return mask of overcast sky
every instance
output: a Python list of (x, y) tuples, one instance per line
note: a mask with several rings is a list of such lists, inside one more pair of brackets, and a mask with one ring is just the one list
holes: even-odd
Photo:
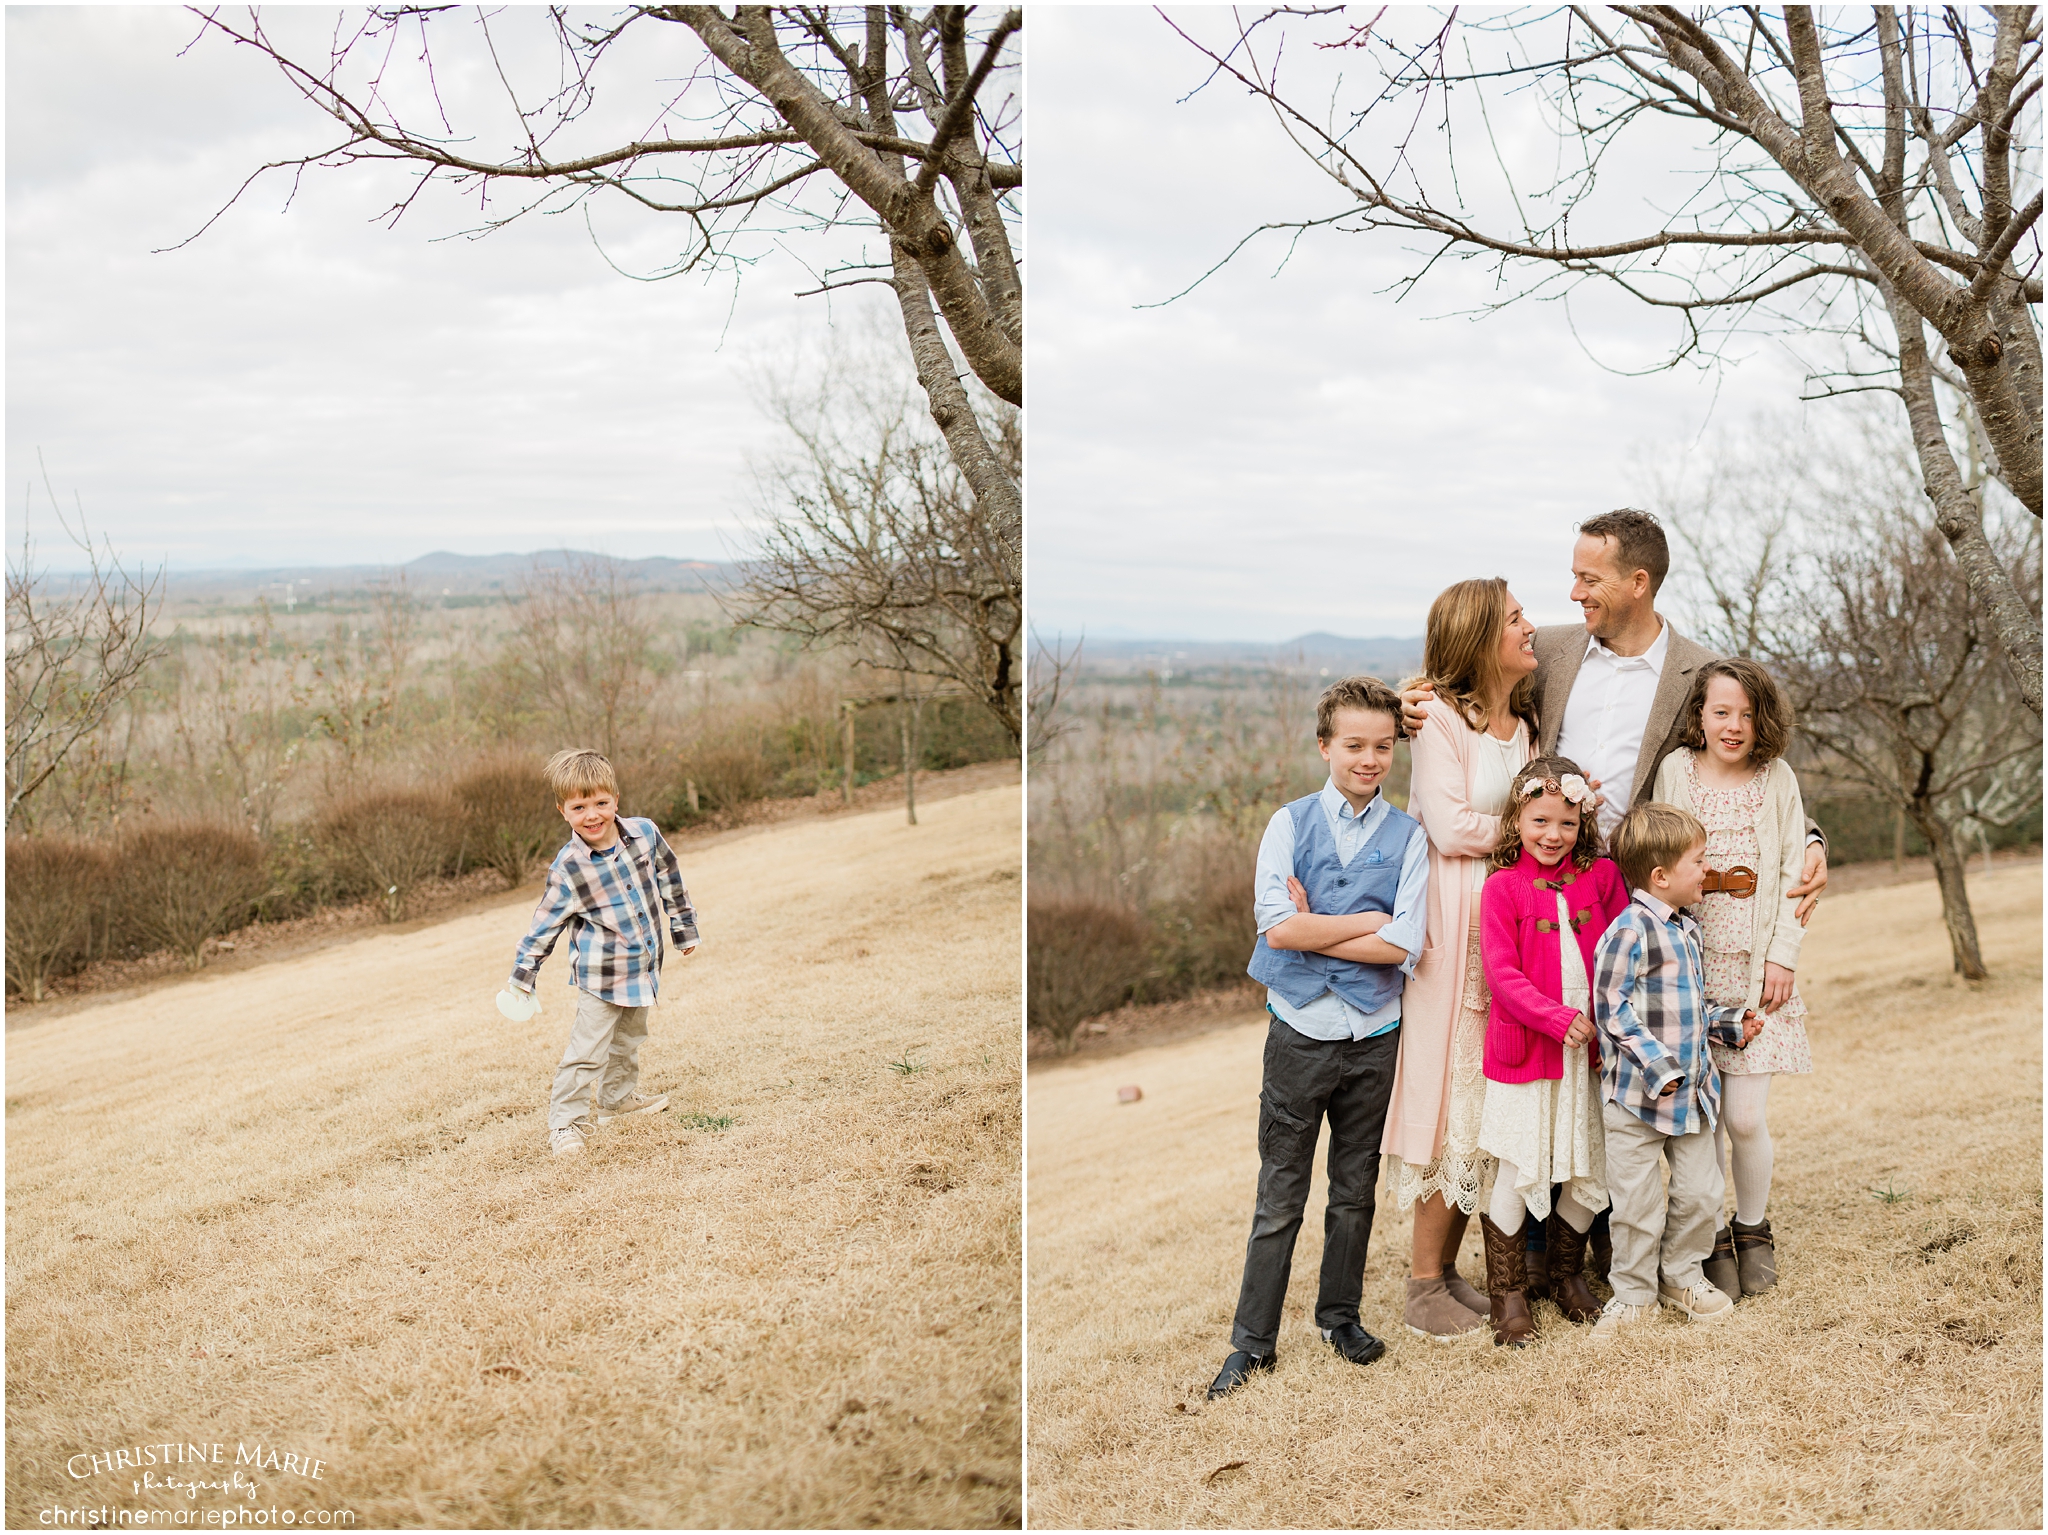
[[(1277, 641), (1317, 629), (1358, 636), (1420, 634), (1430, 597), (1456, 579), (1503, 574), (1539, 622), (1574, 621), (1567, 570), (1575, 522), (1638, 497), (1637, 455), (1686, 453), (1714, 430), (1797, 397), (1799, 371), (1766, 340), (1736, 369), (1623, 378), (1598, 366), (1644, 367), (1671, 331), (1629, 302), (1520, 305), (1488, 319), (1435, 318), (1485, 300), (1491, 272), (1446, 262), (1404, 303), (1378, 292), (1412, 264), (1400, 237), (1311, 233), (1275, 276), (1284, 246), (1273, 236), (1187, 297), (1158, 309), (1260, 222), (1336, 211), (1332, 187), (1280, 137), (1269, 110), (1226, 82), (1178, 103), (1204, 79), (1204, 62), (1149, 9), (1033, 8), (1029, 86), (1033, 144), (1028, 606), (1038, 632)], [(1683, 179), (1618, 161), (1607, 168), (1613, 225), (1657, 228)], [(1555, 146), (1528, 118), (1496, 103), (1493, 125), (1517, 177), (1534, 178)], [(1220, 36), (1229, 12), (1175, 13), (1190, 30)], [(1482, 197), (1485, 166), (1466, 166), (1467, 193)], [(1330, 62), (1298, 48), (1303, 80)]]
[[(189, 567), (404, 561), (437, 548), (479, 554), (567, 545), (625, 556), (722, 557), (748, 494), (747, 452), (767, 439), (742, 379), (754, 357), (787, 357), (794, 332), (827, 322), (826, 301), (791, 296), (812, 283), (800, 262), (771, 248), (743, 280), (631, 282), (605, 265), (578, 216), (523, 222), (482, 241), (447, 239), (476, 220), (453, 195), (427, 200), (392, 231), (369, 222), (398, 184), (362, 169), (310, 171), (288, 213), (282, 177), (262, 182), (203, 237), (175, 253), (151, 254), (194, 233), (256, 165), (333, 142), (336, 127), (287, 89), (264, 60), (210, 37), (181, 58), (198, 25), (180, 8), (9, 8), (7, 15), (7, 527), (15, 539), (40, 450), (61, 500), (79, 497), (94, 528), (131, 556)], [(599, 215), (607, 254), (629, 271), (650, 272), (676, 253), (675, 218), (619, 205)], [(438, 79), (455, 121), (498, 90), (495, 80), (444, 56)], [(68, 564), (38, 488), (33, 525), (44, 560)], [(270, 10), (268, 24), (301, 31), (330, 12)], [(500, 37), (516, 71), (522, 46), (512, 17)]]

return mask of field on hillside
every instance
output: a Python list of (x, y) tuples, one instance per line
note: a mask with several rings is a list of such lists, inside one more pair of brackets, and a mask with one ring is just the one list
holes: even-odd
[[(900, 809), (739, 833), (684, 862), (706, 943), (689, 962), (670, 958), (642, 1060), (644, 1083), (673, 1095), (668, 1112), (605, 1126), (581, 1159), (550, 1158), (543, 1109), (573, 1004), (560, 953), (543, 974), (541, 1019), (511, 1025), (491, 1005), (532, 907), (531, 891), (446, 923), (188, 982), (13, 1028), (7, 1062), (8, 1523), (34, 1527), (47, 1509), (299, 1510), (298, 1522), (359, 1526), (1002, 1526), (1020, 1517), (1019, 791), (1014, 785), (935, 802), (908, 828)], [(112, 1453), (162, 1445), (224, 1446), (220, 1463), (155, 1465), (153, 1488)], [(165, 1481), (226, 1481), (236, 1473), (259, 1488), (166, 1489)]]
[[(1485, 1331), (1448, 1346), (1417, 1339), (1399, 1325), (1410, 1225), (1383, 1202), (1366, 1274), (1364, 1325), (1388, 1339), (1387, 1357), (1361, 1371), (1322, 1346), (1311, 1325), (1324, 1193), (1320, 1174), (1297, 1247), (1276, 1372), (1211, 1405), (1202, 1394), (1226, 1354), (1257, 1173), (1256, 1107), (1264, 1029), (1253, 1024), (1103, 1060), (1033, 1069), (1029, 1093), (1030, 1520), (1034, 1527), (2040, 1526), (2042, 1516), (2041, 871), (2031, 864), (1970, 881), (1993, 981), (1970, 989), (1948, 977), (1948, 945), (1931, 881), (1830, 897), (1808, 938), (1800, 983), (1812, 1009), (1813, 1075), (1776, 1079), (1771, 1100), (1780, 1285), (1713, 1330), (1665, 1316), (1601, 1355), (1547, 1303), (1538, 1306), (1540, 1339), (1522, 1353), (1492, 1348)], [(1467, 1276), (1484, 1271), (1475, 1229), (1460, 1264)], [(1117, 1087), (1139, 1084), (1143, 1101), (1120, 1107)]]

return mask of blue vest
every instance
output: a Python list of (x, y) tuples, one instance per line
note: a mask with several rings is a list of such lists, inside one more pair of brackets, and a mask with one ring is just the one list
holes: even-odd
[[(1418, 822), (1389, 803), (1382, 824), (1348, 866), (1340, 860), (1334, 834), (1317, 792), (1287, 805), (1295, 829), (1294, 873), (1306, 889), (1311, 910), (1316, 914), (1347, 915), (1371, 911), (1392, 913), (1409, 838), (1423, 834)], [(1303, 1007), (1327, 990), (1368, 1015), (1378, 1011), (1399, 996), (1406, 980), (1398, 965), (1370, 964), (1302, 951), (1275, 950), (1260, 934), (1247, 972), (1295, 1007)]]

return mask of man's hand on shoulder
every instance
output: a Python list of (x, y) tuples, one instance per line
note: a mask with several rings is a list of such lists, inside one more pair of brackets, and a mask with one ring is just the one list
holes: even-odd
[(1426, 707), (1435, 698), (1433, 682), (1426, 678), (1419, 677), (1406, 680), (1399, 691), (1402, 710), (1402, 724), (1406, 735), (1412, 739), (1424, 729), (1427, 722)]
[(1817, 840), (1807, 844), (1801, 883), (1786, 890), (1787, 899), (1798, 898), (1799, 903), (1795, 908), (1795, 918), (1803, 928), (1807, 925), (1828, 882), (1828, 872), (1825, 845)]

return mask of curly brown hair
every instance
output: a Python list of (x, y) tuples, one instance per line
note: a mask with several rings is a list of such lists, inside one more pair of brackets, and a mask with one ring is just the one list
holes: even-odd
[[(1490, 872), (1512, 867), (1519, 859), (1523, 850), (1519, 826), (1520, 809), (1535, 795), (1522, 793), (1524, 784), (1534, 780), (1548, 790), (1568, 774), (1584, 777), (1583, 769), (1568, 759), (1554, 755), (1535, 758), (1515, 773), (1509, 792), (1508, 806), (1501, 816), (1501, 834), (1488, 860)], [(1597, 813), (1590, 804), (1579, 807), (1581, 816), (1578, 835), (1570, 856), (1574, 866), (1583, 873), (1602, 852)]]
[(1709, 684), (1715, 677), (1727, 677), (1741, 687), (1752, 707), (1755, 735), (1749, 759), (1758, 768), (1785, 754), (1793, 724), (1793, 711), (1781, 688), (1763, 666), (1747, 658), (1720, 658), (1705, 664), (1697, 672), (1682, 716), (1685, 722), (1682, 744), (1696, 753), (1707, 749), (1702, 716)]

